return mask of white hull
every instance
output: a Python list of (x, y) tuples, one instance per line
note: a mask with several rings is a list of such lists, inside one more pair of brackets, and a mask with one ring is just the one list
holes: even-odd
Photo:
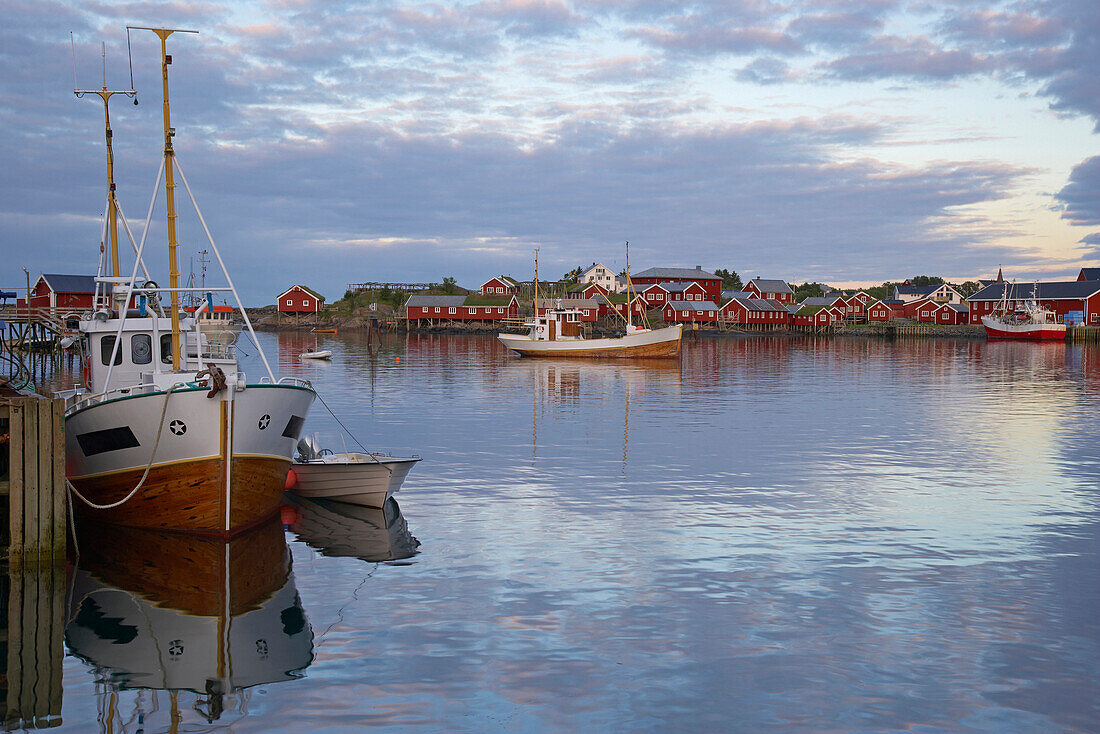
[(1065, 339), (1066, 328), (1065, 324), (1053, 323), (1037, 323), (1033, 322), (1015, 323), (1003, 320), (994, 316), (982, 316), (982, 322), (989, 338), (998, 339), (1014, 339), (1040, 341), (1053, 341)]
[(329, 360), (332, 358), (332, 352), (329, 350), (320, 350), (322, 351), (307, 352), (300, 355), (300, 359)]
[[(380, 456), (373, 460), (361, 453), (331, 455), (310, 463), (296, 463), (291, 467), (298, 479), (290, 491), (306, 498), (321, 498), (374, 508), (382, 508), (388, 498), (398, 491), (409, 471), (419, 459)], [(352, 457), (351, 461), (345, 461), (343, 457)]]
[(537, 339), (525, 334), (498, 334), (499, 341), (510, 349), (525, 356), (664, 356), (663, 352), (669, 352), (668, 357), (677, 354), (682, 333), (682, 325), (626, 334), (620, 337), (591, 339), (576, 337), (559, 337), (554, 340)]

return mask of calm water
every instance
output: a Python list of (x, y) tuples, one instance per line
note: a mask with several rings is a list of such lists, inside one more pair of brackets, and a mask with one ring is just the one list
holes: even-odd
[[(173, 699), (163, 688), (198, 688), (175, 695), (179, 731), (340, 732), (363, 728), (439, 731), (1100, 731), (1100, 449), (1100, 349), (940, 340), (900, 342), (767, 338), (704, 339), (687, 345), (680, 365), (518, 361), (487, 337), (391, 335), (373, 357), (361, 337), (260, 336), (281, 373), (309, 377), (333, 410), (368, 447), (423, 455), (389, 511), (355, 515), (334, 505), (296, 504), (278, 524), (227, 549), (200, 545), (163, 549), (140, 537), (92, 541), (71, 581), (62, 731), (170, 731)], [(241, 690), (208, 689), (203, 682), (228, 647)], [(337, 424), (318, 402), (306, 426), (341, 451)], [(336, 353), (332, 364), (299, 362), (297, 353), (322, 344)], [(254, 347), (247, 371), (260, 377)]]

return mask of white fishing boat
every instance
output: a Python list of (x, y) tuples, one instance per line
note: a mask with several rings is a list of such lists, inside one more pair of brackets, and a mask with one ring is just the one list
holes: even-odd
[(320, 449), (315, 441), (306, 439), (299, 442), (298, 454), (288, 476), (286, 486), (291, 492), (307, 498), (320, 498), (380, 509), (399, 489), (414, 464), (420, 461), (420, 457), (395, 457), (380, 453), (364, 452), (334, 453), (327, 449)]
[(333, 355), (332, 350), (316, 350), (310, 349), (306, 352), (299, 355), (301, 359), (326, 360), (331, 360)]
[[(160, 37), (163, 90), (164, 156), (162, 167), (166, 191), (169, 288), (161, 288), (151, 280), (143, 258), (153, 208), (152, 204), (138, 245), (115, 197), (110, 121), (107, 114), (108, 191), (94, 310), (79, 321), (84, 383), (81, 388), (58, 393), (66, 399), (66, 469), (76, 510), (98, 522), (231, 535), (276, 514), (292, 456), (315, 393), (308, 381), (290, 377), (276, 378), (262, 349), (258, 350), (267, 375), (251, 382), (239, 368), (233, 344), (211, 343), (192, 316), (181, 310), (180, 295), (191, 289), (178, 287), (175, 203), (176, 173), (192, 203), (196, 202), (174, 152), (175, 133), (169, 115), (166, 41), (175, 29), (150, 29)], [(232, 294), (242, 321), (258, 344), (250, 321), (196, 203), (194, 210), (224, 275), (225, 287), (202, 287), (208, 303), (213, 292)], [(118, 229), (120, 221), (135, 252), (130, 276), (120, 275)], [(104, 80), (104, 89), (93, 92), (102, 98), (106, 112), (111, 95)]]
[(1066, 324), (1058, 322), (1056, 315), (1053, 311), (1042, 306), (1037, 299), (1039, 283), (1033, 284), (1029, 296), (1025, 298), (1015, 283), (1004, 283), (1001, 301), (992, 313), (981, 317), (988, 339), (1004, 339), (1038, 341), (1053, 341), (1064, 340), (1066, 335)]
[(529, 329), (527, 334), (498, 333), (498, 341), (518, 355), (527, 357), (626, 358), (673, 358), (679, 355), (682, 336), (682, 324), (656, 329), (649, 328), (643, 313), (643, 325), (634, 325), (632, 317), (632, 288), (629, 276), (629, 252), (627, 249), (627, 291), (625, 325), (625, 334), (609, 338), (590, 338), (585, 335), (582, 323), (582, 313), (579, 309), (562, 307), (560, 303), (555, 307), (542, 307), (538, 295), (538, 268), (536, 251), (534, 317), (524, 325)]

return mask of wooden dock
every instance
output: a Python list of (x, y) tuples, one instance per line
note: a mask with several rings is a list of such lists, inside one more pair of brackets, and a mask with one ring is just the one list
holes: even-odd
[(3, 535), (0, 552), (6, 551), (6, 559), (13, 569), (64, 564), (67, 543), (64, 419), (63, 401), (36, 395), (0, 398), (0, 497), (7, 497), (8, 521), (0, 524), (0, 531)]
[(0, 497), (7, 500), (8, 517), (0, 523), (1, 549), (10, 568), (0, 570), (0, 603), (7, 605), (0, 613), (0, 662), (6, 675), (0, 687), (0, 716), (7, 730), (49, 728), (61, 725), (62, 691), (62, 670), (64, 651), (67, 532), (63, 401), (36, 395), (0, 396)]

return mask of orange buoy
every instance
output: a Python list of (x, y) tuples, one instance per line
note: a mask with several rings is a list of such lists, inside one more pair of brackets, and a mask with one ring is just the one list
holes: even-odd
[(297, 519), (297, 513), (295, 508), (287, 506), (280, 506), (280, 520), (283, 525), (292, 525)]
[(288, 469), (288, 473), (286, 478), (284, 490), (289, 490), (293, 488), (296, 484), (297, 480), (297, 476), (294, 470), (292, 469)]
[(395, 357), (395, 363), (397, 363), (399, 364), (401, 360), (400, 361), (400, 357)]

